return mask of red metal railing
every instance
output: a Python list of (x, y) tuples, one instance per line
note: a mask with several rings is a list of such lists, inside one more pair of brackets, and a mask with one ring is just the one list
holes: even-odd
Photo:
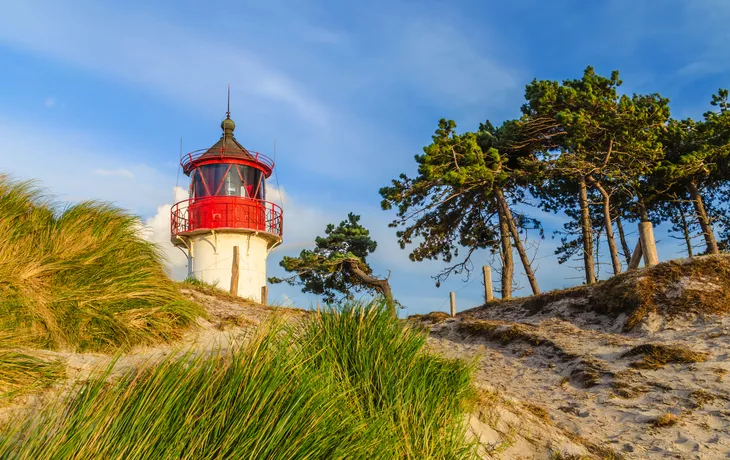
[(283, 233), (283, 216), (282, 209), (274, 203), (250, 198), (223, 196), (213, 196), (215, 197), (194, 198), (181, 201), (172, 206), (171, 213), (171, 230), (172, 236), (198, 230), (233, 229), (245, 229), (269, 233), (281, 237)]
[[(241, 150), (228, 150), (221, 148), (216, 152), (216, 156), (209, 155), (205, 158), (215, 159), (213, 158), (226, 159), (231, 158), (235, 159), (252, 161), (261, 165), (267, 170), (267, 175), (270, 174), (274, 167), (274, 161), (269, 157), (261, 153), (253, 151), (246, 151), (251, 155), (251, 159), (241, 155)], [(201, 149), (185, 154), (181, 159), (180, 163), (184, 171), (187, 173), (191, 170), (195, 162), (201, 158), (210, 149)]]

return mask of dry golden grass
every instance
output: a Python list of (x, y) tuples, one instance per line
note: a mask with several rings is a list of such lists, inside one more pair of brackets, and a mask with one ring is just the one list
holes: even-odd
[[(622, 314), (628, 315), (624, 325), (624, 331), (630, 331), (650, 314), (654, 313), (670, 318), (678, 315), (691, 314), (701, 315), (730, 313), (730, 255), (710, 255), (666, 262), (647, 268), (626, 272), (591, 286), (581, 286), (548, 292), (524, 298), (504, 301), (500, 301), (498, 306), (509, 307), (519, 306), (533, 314), (541, 311), (547, 306), (559, 300), (571, 298), (586, 299), (585, 308), (615, 318)], [(481, 308), (492, 308), (498, 305), (493, 301)], [(686, 287), (687, 283), (694, 286)]]
[[(86, 351), (115, 351), (136, 345), (176, 339), (201, 311), (197, 306), (185, 300), (165, 274), (162, 257), (158, 247), (140, 237), (142, 226), (139, 219), (107, 204), (94, 202), (84, 202), (59, 209), (33, 183), (13, 181), (0, 173), (0, 310), (0, 348), (28, 347)], [(12, 339), (4, 333), (14, 331)]]
[(517, 341), (521, 341), (534, 346), (549, 346), (561, 351), (558, 346), (549, 340), (535, 333), (531, 327), (525, 325), (495, 321), (470, 319), (459, 322), (457, 327), (459, 331), (472, 335), (492, 340), (498, 340), (504, 345)]
[[(726, 314), (730, 312), (730, 255), (717, 255), (665, 262), (649, 268), (621, 274), (595, 286), (591, 291), (590, 302), (591, 308), (599, 311), (616, 315), (623, 313), (628, 314), (624, 328), (627, 332), (644, 320), (648, 314), (653, 313), (668, 317), (686, 314)], [(704, 285), (703, 289), (686, 288), (681, 285), (685, 281)]]
[[(625, 457), (610, 448), (593, 443), (570, 431), (564, 429), (563, 434), (572, 441), (578, 444), (585, 446), (592, 455), (602, 460), (623, 460)], [(561, 457), (563, 458), (570, 458), (572, 457)], [(557, 458), (562, 458), (560, 457), (554, 457)]]
[(232, 295), (227, 291), (215, 286), (196, 279), (189, 278), (183, 281), (175, 283), (180, 290), (185, 290), (194, 291), (218, 299), (246, 307), (256, 306), (258, 309), (265, 310), (280, 314), (288, 314), (296, 316), (306, 315), (311, 312), (302, 309), (271, 305), (263, 305), (242, 297)]
[(622, 355), (622, 357), (627, 357), (642, 356), (641, 360), (631, 363), (631, 366), (638, 369), (645, 369), (654, 370), (659, 369), (668, 364), (686, 364), (706, 361), (709, 355), (706, 353), (693, 351), (684, 347), (659, 344), (643, 344), (633, 348)]
[(530, 403), (522, 403), (523, 407), (540, 420), (547, 423), (551, 423), (549, 412), (545, 407)]
[(422, 322), (428, 321), (434, 324), (437, 324), (445, 321), (451, 317), (450, 315), (444, 312), (437, 311), (426, 314), (421, 315), (421, 314), (412, 315), (407, 319), (418, 321), (424, 321)]
[(700, 409), (706, 404), (711, 403), (718, 399), (718, 396), (711, 393), (707, 391), (702, 389), (698, 389), (690, 393), (689, 397), (693, 404), (696, 409)]
[(11, 350), (0, 350), (0, 402), (9, 398), (45, 388), (64, 377), (65, 373), (65, 365), (59, 361), (42, 359), (22, 352)]
[(673, 426), (677, 424), (680, 419), (678, 416), (671, 413), (665, 413), (652, 421), (653, 426), (657, 427), (657, 428)]

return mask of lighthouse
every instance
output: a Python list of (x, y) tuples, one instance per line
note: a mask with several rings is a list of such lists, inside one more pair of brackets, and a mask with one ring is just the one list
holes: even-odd
[(221, 124), (222, 136), (211, 148), (190, 152), (181, 158), (182, 171), (190, 178), (189, 198), (173, 205), (171, 212), (171, 241), (186, 253), (188, 260), (188, 277), (203, 281), (257, 302), (261, 302), (266, 284), (266, 262), (269, 252), (283, 241), (283, 220), (282, 209), (276, 204), (266, 201), (266, 182), (273, 172), (274, 162), (267, 156), (244, 148), (234, 137), (235, 123), (230, 117), (230, 108)]

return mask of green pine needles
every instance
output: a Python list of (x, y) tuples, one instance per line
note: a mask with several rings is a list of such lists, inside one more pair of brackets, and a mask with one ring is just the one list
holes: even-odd
[(347, 304), (338, 311), (327, 311), (295, 327), (272, 324), (233, 353), (208, 355), (179, 354), (109, 384), (108, 375), (100, 375), (44, 411), (12, 425), (12, 431), (0, 435), (0, 458), (209, 459), (213, 458), (280, 459), (447, 459), (475, 458), (475, 445), (466, 441), (466, 415), (471, 406), (471, 366), (426, 354), (425, 335), (408, 327), (388, 313), (385, 304)]

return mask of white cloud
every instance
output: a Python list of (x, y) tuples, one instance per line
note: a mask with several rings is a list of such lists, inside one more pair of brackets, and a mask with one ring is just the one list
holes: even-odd
[(266, 184), (266, 199), (282, 206), (284, 219), (284, 229), (283, 244), (274, 249), (274, 254), (279, 255), (283, 253), (293, 253), (305, 248), (314, 246), (315, 237), (322, 234), (327, 224), (333, 222), (341, 220), (343, 218), (318, 207), (307, 204), (304, 200), (294, 198), (282, 187), (278, 188), (271, 184)]
[(44, 103), (45, 107), (50, 108), (54, 107), (56, 104), (56, 99), (53, 97), (47, 97), (44, 101)]
[(124, 178), (132, 180), (134, 179), (134, 174), (128, 170), (124, 169), (115, 169), (111, 170), (98, 168), (94, 170), (93, 169), (93, 173), (100, 176), (115, 176)]
[[(184, 279), (187, 275), (187, 258), (183, 252), (172, 244), (170, 240), (170, 219), (172, 203), (167, 203), (158, 206), (155, 215), (145, 220), (145, 227), (142, 234), (146, 239), (159, 245), (165, 256), (169, 274), (173, 279)], [(183, 187), (173, 187), (174, 202), (178, 202), (188, 198), (188, 193)]]

